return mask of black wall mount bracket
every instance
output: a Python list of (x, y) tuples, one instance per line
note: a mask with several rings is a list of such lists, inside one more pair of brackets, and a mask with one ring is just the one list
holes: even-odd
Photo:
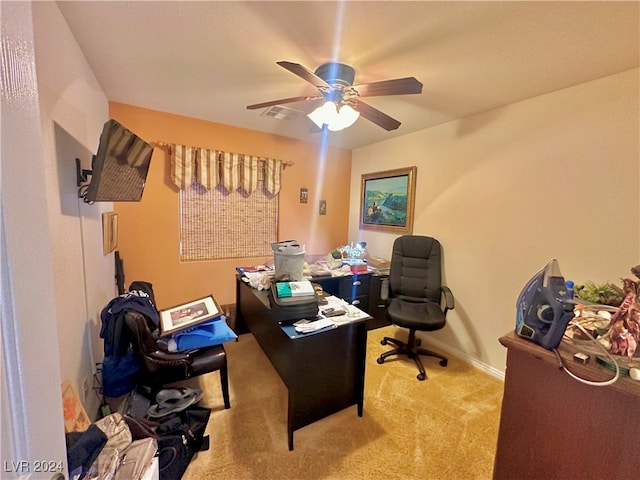
[(76, 178), (77, 186), (80, 187), (86, 182), (88, 181), (88, 176), (92, 174), (92, 170), (86, 169), (82, 169), (81, 164), (81, 160), (76, 157)]

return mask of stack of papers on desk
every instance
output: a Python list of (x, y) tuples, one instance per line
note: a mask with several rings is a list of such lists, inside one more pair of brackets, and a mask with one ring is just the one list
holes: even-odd
[(382, 275), (388, 275), (390, 271), (390, 262), (389, 260), (376, 257), (369, 257), (367, 260), (368, 267), (371, 272), (376, 273)]
[[(305, 335), (314, 334), (337, 328), (342, 325), (361, 320), (370, 316), (356, 307), (337, 297), (333, 296), (325, 297), (328, 303), (320, 308), (320, 315), (311, 319), (301, 319), (292, 324), (281, 324), (281, 328), (289, 337), (293, 339), (305, 336)], [(322, 311), (329, 308), (336, 310), (341, 309), (345, 311), (345, 315), (333, 316), (326, 318), (322, 313)]]
[(320, 334), (323, 332), (338, 328), (337, 324), (331, 320), (320, 317), (319, 318), (310, 320), (305, 319), (297, 320), (294, 324), (280, 325), (284, 333), (291, 338), (294, 339), (316, 334)]
[(310, 321), (299, 321), (294, 324), (295, 330), (300, 333), (308, 333), (323, 329), (329, 327), (335, 327), (335, 323), (330, 320), (325, 318), (326, 319), (322, 319), (309, 322)]
[(269, 272), (273, 274), (273, 267), (265, 264), (260, 265), (248, 266), (237, 266), (236, 271), (242, 275), (247, 274), (262, 272)]
[(368, 317), (369, 315), (355, 306), (348, 303), (342, 299), (334, 296), (325, 297), (328, 303), (320, 307), (320, 313), (322, 316), (324, 310), (332, 308), (337, 311), (341, 309), (345, 311), (345, 315), (331, 316), (330, 319), (334, 324), (339, 325), (348, 323)]
[(390, 262), (389, 260), (377, 257), (369, 257), (367, 260), (368, 265), (373, 268), (378, 269), (389, 269), (390, 267)]

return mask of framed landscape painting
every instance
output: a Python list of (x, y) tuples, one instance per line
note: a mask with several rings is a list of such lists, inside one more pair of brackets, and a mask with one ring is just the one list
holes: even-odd
[(417, 166), (410, 167), (362, 175), (361, 190), (360, 221), (360, 229), (386, 231), (396, 233), (411, 234), (413, 226), (415, 185)]

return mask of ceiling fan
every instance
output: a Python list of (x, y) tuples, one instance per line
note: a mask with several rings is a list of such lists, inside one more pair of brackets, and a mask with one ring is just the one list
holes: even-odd
[(286, 69), (312, 84), (319, 90), (318, 94), (286, 98), (247, 106), (251, 110), (297, 102), (326, 100), (308, 116), (320, 128), (327, 127), (331, 130), (340, 130), (353, 124), (360, 115), (368, 120), (389, 131), (397, 129), (401, 123), (388, 115), (362, 101), (361, 97), (413, 94), (418, 94), (422, 92), (422, 83), (413, 77), (399, 78), (357, 85), (353, 85), (355, 78), (355, 70), (349, 65), (333, 62), (322, 64), (313, 72), (299, 64), (285, 61), (275, 62)]

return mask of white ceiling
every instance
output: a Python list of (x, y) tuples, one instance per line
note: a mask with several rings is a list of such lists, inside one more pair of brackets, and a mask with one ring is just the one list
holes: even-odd
[[(71, 2), (57, 1), (62, 12), (109, 100), (245, 128), (319, 142), (320, 135), (309, 133), (313, 123), (301, 113), (296, 120), (279, 120), (261, 115), (262, 110), (246, 110), (248, 104), (317, 93), (315, 87), (275, 63), (281, 60), (300, 63), (312, 72), (321, 64), (333, 60), (354, 66), (358, 84), (414, 75), (424, 85), (422, 94), (367, 98), (367, 103), (402, 122), (398, 130), (389, 132), (362, 118), (345, 131), (328, 134), (330, 145), (356, 148), (483, 111), (634, 68), (639, 67), (639, 2), (541, 2), (320, 1), (314, 2), (231, 1)], [(305, 102), (286, 105), (304, 111)]]

